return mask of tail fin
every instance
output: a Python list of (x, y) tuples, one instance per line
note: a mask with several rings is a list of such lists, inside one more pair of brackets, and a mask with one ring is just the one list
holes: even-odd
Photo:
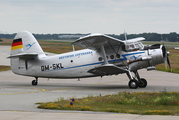
[(44, 53), (39, 44), (35, 38), (30, 32), (26, 31), (22, 31), (18, 33), (17, 34), (14, 39), (11, 47), (11, 56), (13, 56), (17, 54), (23, 54), (21, 53), (26, 54), (34, 53), (39, 54), (44, 54)]
[(33, 64), (33, 59), (40, 55), (44, 57), (45, 55), (39, 44), (35, 38), (31, 33), (26, 31), (18, 32), (14, 39), (11, 47), (11, 51), (9, 59), (10, 57), (11, 59), (11, 69), (14, 73), (24, 75), (29, 75), (33, 72), (35, 72), (36, 71), (28, 68), (32, 68)]

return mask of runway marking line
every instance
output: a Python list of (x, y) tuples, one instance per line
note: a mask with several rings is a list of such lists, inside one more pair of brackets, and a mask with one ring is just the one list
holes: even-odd
[[(0, 94), (1, 95), (12, 95), (23, 94), (34, 93), (38, 93), (50, 91), (55, 91), (64, 90), (68, 90), (63, 88), (64, 89), (55, 89), (49, 90), (41, 88), (36, 88), (28, 87), (27, 88), (34, 89), (39, 90), (41, 91), (36, 91), (26, 92), (14, 93)], [(18, 88), (26, 88), (27, 87), (20, 87)]]
[[(26, 92), (14, 93), (0, 94), (1, 95), (11, 95), (24, 94), (33, 93), (37, 93), (49, 91), (49, 90), (44, 89), (40, 88), (34, 88), (30, 87), (30, 89), (34, 89), (39, 90), (41, 91), (36, 91)], [(19, 87), (22, 88), (26, 88), (24, 87)]]

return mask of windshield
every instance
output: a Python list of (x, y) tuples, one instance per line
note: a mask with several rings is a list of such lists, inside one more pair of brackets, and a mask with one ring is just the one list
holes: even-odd
[(141, 42), (137, 42), (133, 43), (127, 44), (125, 46), (125, 51), (133, 51), (142, 50), (144, 46)]

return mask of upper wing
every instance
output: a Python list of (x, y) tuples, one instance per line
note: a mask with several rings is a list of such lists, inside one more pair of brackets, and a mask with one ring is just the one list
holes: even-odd
[(132, 43), (144, 40), (146, 39), (143, 37), (139, 37), (137, 38), (129, 39), (125, 41), (125, 44), (130, 43)]
[(109, 47), (114, 46), (112, 47), (119, 46), (121, 44), (125, 44), (125, 42), (115, 38), (102, 34), (90, 34), (92, 35), (88, 35), (84, 37), (82, 37), (72, 43), (74, 45), (80, 46), (86, 48), (94, 50), (98, 50), (99, 49), (101, 44), (103, 44), (104, 48), (107, 49)]

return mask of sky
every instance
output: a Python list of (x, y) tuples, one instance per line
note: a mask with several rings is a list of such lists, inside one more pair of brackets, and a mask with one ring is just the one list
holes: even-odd
[(44, 34), (51, 33), (49, 34), (60, 33), (81, 33), (85, 34), (90, 33), (116, 34), (118, 35), (124, 33), (124, 29), (128, 34), (137, 34), (147, 32), (147, 33), (151, 32), (164, 33), (176, 32), (179, 33), (179, 0), (0, 0), (0, 33), (16, 33), (23, 30), (38, 34)]

